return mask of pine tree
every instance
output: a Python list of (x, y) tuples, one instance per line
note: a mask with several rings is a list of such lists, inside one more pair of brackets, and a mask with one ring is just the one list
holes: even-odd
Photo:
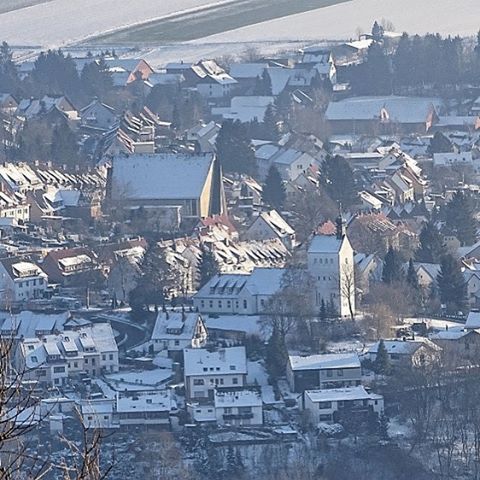
[(18, 87), (19, 83), (17, 68), (13, 60), (13, 53), (9, 46), (5, 41), (0, 47), (0, 91), (3, 93), (8, 93), (15, 94)]
[(401, 282), (403, 279), (402, 265), (400, 257), (397, 251), (390, 246), (384, 259), (384, 263), (382, 275), (382, 281), (388, 284), (392, 284), (396, 282)]
[(200, 261), (199, 272), (200, 279), (199, 282), (201, 288), (212, 278), (216, 275), (220, 273), (220, 269), (219, 264), (212, 249), (202, 245), (201, 252), (202, 250), (201, 263)]
[(245, 173), (251, 175), (255, 173), (256, 169), (256, 162), (254, 152), (251, 143), (251, 138), (248, 137), (247, 127), (239, 121), (225, 120), (217, 137), (216, 144), (217, 156), (225, 172)]
[(476, 238), (477, 223), (475, 218), (472, 198), (469, 195), (462, 192), (456, 192), (453, 196), (451, 201), (444, 207), (445, 221), (445, 228), (448, 234), (453, 235), (459, 240), (462, 246), (467, 246), (472, 245), (476, 242), (477, 236)]
[(102, 57), (98, 62), (94, 61), (86, 64), (82, 70), (81, 77), (82, 87), (86, 94), (90, 96), (95, 96), (101, 99), (105, 97), (113, 88), (113, 82), (111, 74), (105, 61)]
[(388, 440), (389, 438), (389, 434), (388, 429), (389, 425), (389, 421), (388, 417), (384, 414), (381, 414), (379, 418), (379, 435), (382, 440)]
[(415, 270), (413, 259), (411, 258), (409, 261), (406, 279), (407, 283), (411, 288), (414, 291), (418, 291), (420, 287), (417, 274)]
[(342, 207), (347, 208), (356, 203), (358, 191), (352, 170), (349, 164), (343, 157), (338, 156), (332, 157), (330, 156), (323, 162), (321, 171), (324, 188), (331, 199), (342, 204)]
[(467, 287), (459, 264), (452, 255), (445, 255), (441, 261), (441, 268), (437, 278), (437, 284), (441, 302), (445, 305), (448, 313), (454, 314), (460, 311), (465, 311), (467, 300)]
[(284, 375), (286, 367), (288, 355), (288, 351), (285, 344), (285, 341), (281, 334), (275, 329), (274, 329), (267, 345), (267, 354), (266, 359), (267, 369), (269, 373), (274, 379)]
[(267, 69), (264, 69), (262, 75), (256, 78), (255, 86), (254, 87), (253, 94), (257, 96), (272, 96), (272, 85), (271, 78), (269, 74)]
[(335, 303), (332, 298), (327, 302), (326, 307), (327, 318), (331, 318), (330, 319), (338, 317), (338, 311)]
[(270, 168), (263, 187), (262, 198), (265, 203), (278, 210), (282, 210), (286, 197), (285, 187), (280, 174), (277, 168), (273, 164)]
[(274, 106), (270, 104), (266, 109), (263, 121), (263, 132), (262, 139), (267, 140), (273, 141), (277, 141), (279, 136), (279, 132), (277, 124), (276, 114), (275, 111)]
[(374, 364), (374, 368), (375, 372), (383, 375), (387, 375), (390, 373), (391, 369), (390, 359), (386, 347), (382, 338), (379, 343), (375, 360)]
[(80, 157), (78, 150), (77, 138), (74, 132), (69, 127), (67, 123), (62, 121), (54, 127), (52, 138), (51, 153), (51, 157), (54, 163), (61, 166), (65, 165), (72, 170), (79, 165)]
[(425, 263), (439, 263), (441, 258), (445, 255), (446, 251), (443, 237), (433, 222), (428, 222), (423, 226), (419, 236), (420, 246), (414, 255), (417, 261)]

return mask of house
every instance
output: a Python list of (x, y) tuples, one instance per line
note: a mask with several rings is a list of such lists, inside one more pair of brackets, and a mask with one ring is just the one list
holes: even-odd
[(184, 349), (184, 363), (185, 393), (187, 401), (197, 401), (204, 400), (214, 401), (215, 388), (220, 387), (243, 387), (246, 383), (247, 368), (246, 351), (244, 346), (236, 347), (223, 348), (216, 351), (210, 351), (206, 349)]
[[(224, 213), (225, 208), (221, 169), (214, 154), (189, 155), (166, 154), (134, 154), (130, 156), (122, 155), (114, 156), (108, 178), (107, 195), (113, 209), (120, 205), (123, 210), (130, 211), (132, 216), (141, 213), (146, 216), (146, 221), (156, 222), (158, 213), (173, 208), (180, 208), (181, 219), (196, 219)], [(164, 229), (169, 229), (169, 225), (163, 225)]]
[(0, 259), (0, 290), (4, 306), (10, 307), (14, 304), (21, 303), (30, 300), (44, 298), (48, 284), (48, 275), (29, 257), (9, 257)]
[(84, 372), (94, 377), (106, 372), (117, 372), (119, 367), (118, 350), (112, 326), (108, 323), (96, 323), (89, 326), (79, 328), (75, 330), (66, 330), (62, 332), (21, 339), (16, 360), (17, 368), (25, 369), (29, 378), (33, 379), (50, 386), (58, 386), (65, 385), (68, 378)]
[(118, 424), (114, 421), (115, 399), (103, 398), (101, 399), (89, 399), (80, 403), (80, 410), (84, 426), (88, 429), (97, 429), (106, 430), (116, 428), (118, 428)]
[[(392, 365), (397, 366), (421, 366), (436, 361), (441, 350), (441, 348), (430, 340), (421, 338), (423, 339), (411, 340), (406, 339), (398, 340), (385, 340), (384, 344)], [(367, 350), (367, 358), (374, 362), (377, 354), (380, 342), (377, 342)]]
[(260, 123), (263, 123), (266, 112), (269, 106), (273, 104), (275, 100), (273, 96), (236, 96), (231, 99), (230, 103), (230, 107), (216, 107), (212, 108), (212, 115), (215, 117), (219, 117), (224, 120), (238, 120), (243, 123), (256, 120)]
[(262, 212), (253, 222), (245, 233), (245, 240), (256, 240), (261, 241), (271, 239), (278, 239), (290, 250), (292, 250), (296, 244), (295, 237), (295, 231), (282, 217), (275, 209), (267, 212)]
[(393, 133), (400, 128), (402, 132), (417, 133), (426, 133), (438, 120), (438, 116), (442, 106), (442, 101), (438, 98), (388, 96), (386, 97), (351, 97), (335, 102), (330, 102), (325, 115), (327, 121), (333, 134), (372, 134), (376, 132)]
[(25, 338), (40, 337), (44, 335), (48, 335), (68, 329), (69, 321), (72, 318), (70, 312), (64, 312), (57, 314), (46, 314), (24, 310), (19, 313), (14, 315), (4, 311), (4, 318), (0, 317), (0, 336), (18, 339)]
[(308, 260), (308, 272), (314, 281), (313, 302), (316, 309), (320, 308), (323, 299), (324, 303), (332, 302), (341, 317), (355, 315), (355, 286), (353, 249), (346, 234), (346, 226), (344, 221), (340, 216), (337, 220), (336, 235), (314, 235), (310, 243), (307, 254)]
[(47, 274), (51, 282), (71, 286), (80, 285), (84, 286), (86, 281), (92, 281), (103, 279), (103, 275), (96, 256), (90, 249), (83, 247), (76, 247), (50, 251), (44, 259), (42, 263), (42, 268)]
[(282, 148), (269, 158), (270, 165), (274, 165), (278, 170), (283, 180), (289, 181), (293, 181), (302, 174), (307, 174), (312, 166), (319, 166), (319, 162), (310, 154), (293, 148), (282, 149)]
[(430, 340), (440, 347), (441, 347), (444, 353), (452, 357), (457, 361), (463, 361), (467, 360), (476, 362), (480, 353), (480, 330), (476, 329), (456, 327), (453, 327), (434, 333), (429, 336)]
[(238, 81), (240, 87), (244, 89), (249, 89), (254, 88), (258, 80), (262, 78), (265, 70), (269, 67), (268, 63), (259, 62), (257, 63), (233, 63), (230, 67), (229, 73), (234, 79)]
[(60, 96), (46, 95), (40, 99), (22, 99), (18, 105), (17, 114), (26, 118), (27, 120), (38, 116), (57, 114), (60, 113), (60, 118), (75, 122), (79, 120), (79, 113), (78, 111), (68, 97), (59, 95)]
[(133, 425), (148, 426), (153, 425), (157, 427), (171, 428), (171, 415), (177, 413), (177, 406), (171, 388), (163, 391), (147, 392), (143, 392), (132, 395), (128, 395), (118, 394), (115, 402), (116, 406), (114, 417), (115, 421), (121, 426), (135, 426)]
[[(333, 86), (337, 81), (337, 71), (332, 53), (330, 50), (325, 49), (325, 47), (317, 46), (309, 46), (300, 50), (301, 58), (301, 64), (306, 65), (312, 65), (319, 74), (321, 79), (330, 81)], [(302, 65), (297, 65), (297, 67)]]
[(255, 268), (251, 274), (218, 274), (203, 286), (193, 297), (194, 305), (201, 313), (236, 314), (246, 314), (253, 315), (261, 313), (273, 295), (280, 290), (284, 269), (274, 268)]
[(18, 103), (16, 99), (10, 94), (6, 93), (0, 93), (0, 111), (4, 113), (4, 114), (11, 115), (15, 113), (18, 107)]
[(340, 388), (361, 385), (362, 375), (361, 365), (358, 355), (354, 353), (349, 353), (345, 354), (328, 354), (301, 356), (290, 355), (287, 365), (287, 378), (291, 391), (299, 393), (311, 389), (321, 389)]
[(220, 130), (220, 125), (212, 121), (208, 123), (200, 122), (186, 132), (186, 141), (194, 143), (199, 152), (204, 153), (213, 153), (215, 150), (215, 145), (216, 139)]
[(157, 316), (154, 328), (151, 337), (151, 344), (155, 353), (160, 352), (173, 358), (178, 358), (185, 348), (199, 348), (204, 347), (207, 339), (207, 331), (201, 316), (197, 312), (175, 311), (160, 311)]
[(218, 426), (229, 425), (238, 426), (259, 425), (263, 425), (263, 405), (260, 387), (220, 387), (215, 389), (214, 400), (216, 422)]
[(354, 416), (360, 416), (367, 420), (369, 414), (373, 413), (379, 416), (384, 412), (384, 401), (382, 396), (372, 393), (368, 393), (363, 386), (358, 386), (354, 387), (326, 390), (306, 390), (304, 394), (304, 403), (303, 407), (304, 411), (308, 412), (310, 421), (314, 425), (318, 425), (318, 423), (336, 423), (350, 420)]
[(480, 311), (476, 309), (472, 309), (469, 313), (465, 324), (465, 329), (468, 330), (473, 330), (480, 329)]
[(103, 131), (107, 131), (113, 128), (118, 121), (115, 109), (106, 104), (101, 102), (97, 99), (96, 99), (80, 110), (80, 123), (82, 127), (102, 132)]
[[(417, 275), (417, 278), (420, 286), (425, 289), (428, 289), (436, 285), (437, 278), (439, 274), (441, 269), (439, 264), (424, 263), (418, 262), (414, 262), (414, 268)], [(404, 267), (407, 268), (407, 266)]]

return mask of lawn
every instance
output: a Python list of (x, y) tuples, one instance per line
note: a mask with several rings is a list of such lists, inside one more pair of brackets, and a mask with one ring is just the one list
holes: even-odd
[(152, 44), (187, 41), (201, 38), (258, 23), (345, 2), (350, 0), (241, 0), (231, 4), (215, 6), (196, 12), (181, 13), (172, 17), (128, 28), (109, 34), (97, 37), (94, 42), (112, 44), (121, 43), (152, 43)]

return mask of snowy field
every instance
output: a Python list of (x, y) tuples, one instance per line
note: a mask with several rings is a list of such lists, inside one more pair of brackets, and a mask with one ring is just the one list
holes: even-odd
[(244, 42), (290, 40), (346, 39), (354, 37), (356, 30), (369, 31), (374, 20), (384, 18), (393, 22), (397, 32), (425, 33), (436, 32), (443, 34), (467, 36), (476, 34), (480, 27), (480, 0), (352, 0), (352, 1), (320, 9), (254, 25), (212, 36), (193, 43), (214, 42)]
[[(58, 47), (76, 43), (107, 33), (134, 26), (182, 12), (199, 10), (218, 4), (235, 2), (240, 0), (136, 0), (132, 1), (118, 0), (53, 0), (48, 2), (6, 13), (0, 14), (0, 35), (2, 40), (14, 45), (36, 45), (46, 47)], [(1, 5), (5, 0), (0, 0)]]
[[(215, 43), (225, 53), (229, 53), (233, 43), (238, 50), (238, 45), (276, 41), (297, 40), (316, 41), (324, 39), (346, 39), (354, 37), (357, 30), (369, 30), (374, 20), (384, 18), (392, 21), (397, 30), (422, 33), (433, 31), (445, 34), (473, 35), (479, 28), (480, 0), (352, 0), (344, 3), (232, 30), (188, 43), (191, 50)], [(46, 3), (41, 0), (0, 0), (0, 25), (1, 39), (15, 45), (37, 45), (45, 47), (56, 47), (74, 44), (103, 35), (187, 12), (199, 14), (211, 6), (240, 3), (245, 0), (137, 0), (129, 2), (116, 0), (52, 0)], [(4, 13), (5, 9), (32, 4), (36, 5)]]

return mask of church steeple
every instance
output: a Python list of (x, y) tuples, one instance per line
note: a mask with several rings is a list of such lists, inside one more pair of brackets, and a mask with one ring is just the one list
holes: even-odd
[(342, 215), (342, 213), (340, 213), (336, 220), (336, 233), (337, 239), (341, 240), (345, 237), (346, 233), (346, 222)]

